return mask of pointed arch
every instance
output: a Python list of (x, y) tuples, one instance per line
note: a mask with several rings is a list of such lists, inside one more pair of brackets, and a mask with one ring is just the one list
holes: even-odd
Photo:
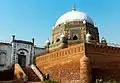
[(73, 37), (73, 40), (78, 40), (78, 38), (75, 34)]

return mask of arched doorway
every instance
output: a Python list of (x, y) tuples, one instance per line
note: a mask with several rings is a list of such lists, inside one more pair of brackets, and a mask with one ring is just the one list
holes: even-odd
[(56, 41), (57, 42), (61, 41), (60, 40), (59, 37)]
[(18, 55), (18, 64), (22, 67), (26, 66), (26, 56), (24, 55)]
[(17, 51), (18, 57), (18, 63), (21, 67), (25, 67), (26, 65), (26, 59), (27, 61), (26, 57), (28, 54), (28, 50), (24, 49), (20, 49)]
[(78, 38), (75, 34), (73, 37), (73, 40), (77, 40)]

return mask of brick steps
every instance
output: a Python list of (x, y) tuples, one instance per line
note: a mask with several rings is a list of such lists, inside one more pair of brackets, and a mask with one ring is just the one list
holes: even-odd
[(40, 82), (41, 81), (37, 75), (36, 75), (32, 69), (33, 68), (28, 67), (24, 67), (26, 68), (23, 68), (23, 70), (28, 78), (28, 81), (36, 82)]

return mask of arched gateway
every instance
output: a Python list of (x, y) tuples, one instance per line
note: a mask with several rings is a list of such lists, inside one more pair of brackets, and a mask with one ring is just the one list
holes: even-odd
[(29, 54), (28, 50), (24, 49), (20, 49), (17, 51), (18, 59), (18, 64), (23, 67), (27, 66), (26, 65), (26, 63), (27, 59), (26, 61), (26, 56), (28, 56), (28, 52)]

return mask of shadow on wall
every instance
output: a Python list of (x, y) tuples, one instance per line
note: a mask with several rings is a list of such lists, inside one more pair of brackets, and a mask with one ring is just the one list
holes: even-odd
[(10, 69), (2, 71), (0, 71), (0, 81), (4, 81), (13, 80), (14, 78), (14, 67), (11, 67)]
[(14, 80), (10, 81), (0, 81), (0, 83), (26, 83), (24, 81), (20, 80)]

